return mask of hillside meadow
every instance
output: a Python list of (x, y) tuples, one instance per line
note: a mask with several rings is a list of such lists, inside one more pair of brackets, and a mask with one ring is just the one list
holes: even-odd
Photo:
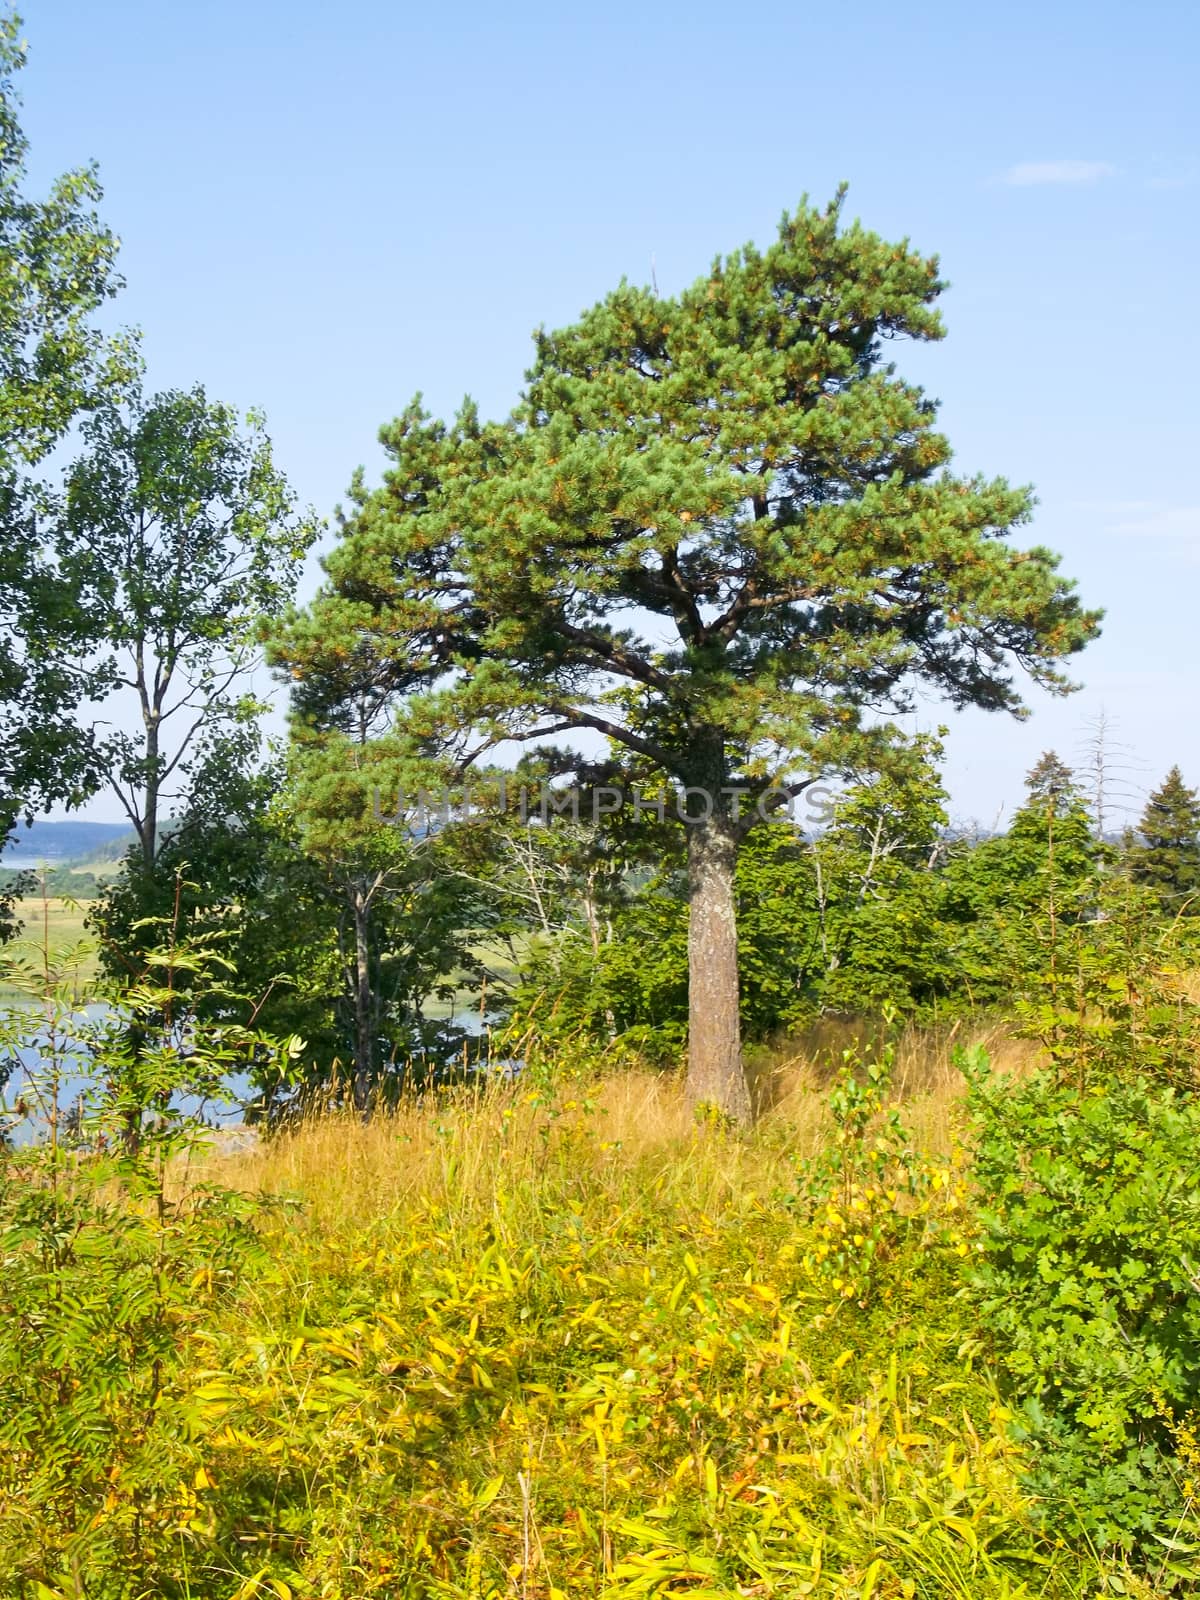
[[(172, 1156), (160, 1196), (146, 1189), (136, 1227), (103, 1172), (89, 1196), (86, 1159), (59, 1167), (54, 1182), (77, 1191), (78, 1264), (28, 1291), (55, 1293), (29, 1382), (54, 1383), (56, 1399), (27, 1392), (0, 1464), (0, 1593), (31, 1596), (394, 1597), (474, 1597), (651, 1596), (998, 1597), (1165, 1593), (1175, 1580), (1164, 1548), (1159, 1584), (1048, 1532), (1027, 1489), (1012, 1414), (967, 1288), (979, 1243), (954, 1038), (909, 1032), (892, 1053), (883, 1097), (847, 1112), (839, 1059), (873, 1082), (846, 1030), (826, 1029), (757, 1064), (762, 1118), (750, 1135), (689, 1111), (677, 1079), (633, 1068), (596, 1077), (534, 1073), (412, 1100), (371, 1119), (327, 1112), (237, 1150), (205, 1145)], [(982, 1041), (1014, 1085), (1035, 1065), (1033, 1047), (993, 1029)], [(13, 1392), (11, 1337), (1, 1378)]]
[(5, 952), (5, 970), (0, 973), (0, 999), (8, 1000), (36, 989), (41, 974), (48, 968), (80, 999), (91, 998), (95, 986), (98, 964), (95, 942), (86, 934), (85, 921), (89, 908), (87, 904), (61, 897), (27, 897), (14, 900), (14, 913), (26, 936), (16, 947)]

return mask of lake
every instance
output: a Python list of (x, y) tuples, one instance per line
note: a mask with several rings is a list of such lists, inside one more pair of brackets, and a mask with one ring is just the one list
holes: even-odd
[[(24, 1092), (27, 1099), (32, 1099), (29, 1073), (38, 1071), (41, 1062), (40, 1047), (47, 1037), (35, 1007), (9, 1006), (0, 1008), (10, 1014), (28, 1011), (31, 1026), (26, 1041), (14, 1051), (0, 1048), (0, 1114), (7, 1125), (11, 1109)], [(173, 1101), (175, 1108), (192, 1115), (202, 1109), (205, 1122), (217, 1127), (241, 1124), (244, 1103), (253, 1093), (248, 1074), (232, 1074), (227, 1081), (232, 1103), (202, 1104), (195, 1096), (176, 1096)], [(73, 1042), (60, 1046), (60, 1059), (67, 1070), (60, 1075), (58, 1101), (60, 1108), (67, 1111), (96, 1082), (85, 1043)], [(36, 1115), (16, 1123), (11, 1134), (12, 1142), (18, 1145), (30, 1144), (45, 1126), (45, 1119)], [(100, 1021), (109, 1009), (103, 1002), (81, 1006), (78, 1016), (90, 1022)], [(5, 1068), (12, 1066), (6, 1084), (2, 1081)]]

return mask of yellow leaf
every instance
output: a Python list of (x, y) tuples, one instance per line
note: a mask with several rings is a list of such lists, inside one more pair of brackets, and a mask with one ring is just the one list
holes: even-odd
[(337, 1356), (357, 1366), (361, 1361), (360, 1353), (348, 1345), (335, 1341), (323, 1341), (320, 1348), (325, 1353)]
[(978, 1549), (978, 1542), (974, 1526), (967, 1518), (957, 1515), (948, 1515), (943, 1520), (945, 1525), (954, 1529), (973, 1550)]
[(256, 1600), (260, 1582), (267, 1575), (268, 1567), (264, 1567), (245, 1580), (233, 1594), (232, 1600)]
[(473, 1508), (476, 1512), (484, 1510), (494, 1502), (504, 1486), (504, 1476), (500, 1474), (488, 1481), (477, 1493), (473, 1502)]

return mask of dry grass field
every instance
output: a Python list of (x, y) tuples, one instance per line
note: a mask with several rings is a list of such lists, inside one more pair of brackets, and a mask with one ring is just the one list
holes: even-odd
[[(893, 1041), (890, 1088), (857, 1129), (835, 1110), (840, 1067), (879, 1060), (874, 1042), (849, 1023), (825, 1022), (755, 1060), (760, 1119), (752, 1132), (728, 1127), (688, 1106), (677, 1074), (555, 1063), (409, 1099), (370, 1118), (326, 1109), (234, 1148), (224, 1139), (173, 1158), (164, 1208), (137, 1201), (111, 1224), (134, 1255), (101, 1290), (133, 1331), (109, 1337), (103, 1316), (69, 1359), (111, 1408), (114, 1442), (70, 1501), (49, 1509), (37, 1454), (0, 1486), (0, 1592), (40, 1596), (164, 1594), (198, 1600), (885, 1600), (1049, 1600), (1167, 1593), (1123, 1564), (1047, 1534), (1022, 1482), (1026, 1460), (966, 1286), (979, 1242), (958, 1044), (983, 1045), (1002, 1072), (1025, 1074), (1036, 1052), (1001, 1026), (906, 1031)], [(77, 1314), (60, 1316), (68, 1350)]]

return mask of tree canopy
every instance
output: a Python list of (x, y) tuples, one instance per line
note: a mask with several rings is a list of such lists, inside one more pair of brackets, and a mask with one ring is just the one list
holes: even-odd
[(58, 177), (43, 200), (26, 193), (28, 142), (19, 123), (16, 75), (25, 62), (18, 18), (0, 17), (0, 839), (19, 812), (80, 794), (92, 775), (75, 734), (73, 711), (86, 685), (64, 665), (85, 653), (72, 591), (44, 556), (47, 490), (38, 473), (79, 417), (126, 389), (137, 368), (133, 339), (105, 336), (95, 315), (121, 285), (114, 266), (119, 242), (93, 209), (102, 196), (94, 167), (85, 166)]
[(71, 588), (86, 638), (100, 659), (108, 662), (103, 694), (127, 699), (139, 728), (96, 728), (88, 735), (94, 766), (105, 774), (138, 836), (146, 868), (153, 867), (168, 784), (192, 762), (210, 760), (213, 740), (232, 736), (257, 707), (245, 677), (256, 656), (259, 619), (279, 610), (290, 597), (317, 525), (311, 516), (298, 515), (286, 480), (276, 467), (261, 416), (243, 418), (196, 387), (101, 409), (84, 425), (85, 451), (68, 472), (65, 503), (53, 537), (57, 569)]
[(1200, 894), (1200, 800), (1195, 789), (1185, 783), (1180, 768), (1176, 764), (1148, 799), (1139, 824), (1140, 843), (1131, 854), (1134, 878), (1167, 901), (1175, 911), (1194, 911)]
[(353, 673), (403, 700), (408, 732), (466, 760), (505, 740), (539, 741), (587, 731), (604, 735), (624, 757), (626, 776), (662, 775), (684, 795), (691, 868), (689, 1078), (695, 1095), (742, 1117), (749, 1107), (739, 1056), (732, 868), (745, 831), (822, 772), (867, 770), (904, 759), (897, 717), (924, 685), (956, 704), (1022, 713), (1017, 671), (1054, 691), (1068, 687), (1061, 666), (1098, 628), (1045, 548), (1014, 549), (1007, 537), (1030, 517), (1032, 494), (1000, 480), (955, 476), (933, 402), (885, 359), (891, 340), (941, 338), (938, 262), (843, 221), (841, 196), (822, 211), (803, 203), (764, 252), (747, 245), (674, 297), (623, 284), (566, 330), (537, 334), (534, 365), (512, 416), (486, 424), (469, 401), (449, 426), (431, 419), (416, 400), (381, 437), (393, 461), (381, 487), (369, 493), (360, 476), (321, 596), (276, 639), (276, 658), (302, 680)]

